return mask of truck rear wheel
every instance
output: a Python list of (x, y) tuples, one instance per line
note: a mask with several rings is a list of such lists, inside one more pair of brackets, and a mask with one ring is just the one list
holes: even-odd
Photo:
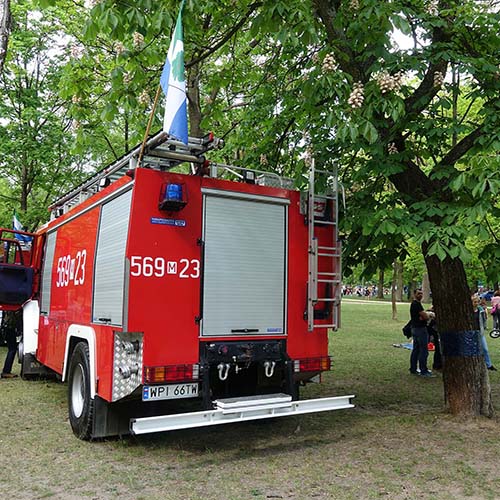
[(89, 440), (92, 436), (92, 429), (95, 407), (95, 400), (90, 397), (90, 372), (89, 353), (88, 344), (81, 342), (76, 345), (71, 358), (69, 369), (68, 400), (70, 424), (75, 435), (82, 440)]

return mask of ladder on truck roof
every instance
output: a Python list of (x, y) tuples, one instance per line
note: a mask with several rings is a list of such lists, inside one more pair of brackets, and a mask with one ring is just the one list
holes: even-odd
[[(196, 163), (202, 165), (205, 161), (204, 153), (212, 149), (223, 147), (223, 141), (215, 138), (211, 133), (201, 138), (189, 137), (187, 145), (170, 137), (165, 132), (160, 131), (149, 138), (146, 142), (140, 166), (163, 170), (168, 170), (184, 162)], [(104, 168), (95, 173), (85, 181), (54, 201), (50, 207), (52, 219), (67, 213), (71, 209), (125, 174), (129, 170), (136, 168), (142, 143)]]
[[(309, 171), (309, 185), (307, 209), (309, 255), (308, 260), (308, 292), (307, 311), (308, 331), (312, 332), (316, 328), (330, 328), (337, 329), (340, 325), (341, 273), (341, 243), (338, 239), (337, 223), (338, 203), (337, 170), (316, 169), (313, 158)], [(333, 239), (328, 245), (318, 245), (317, 228), (322, 225), (333, 226)], [(316, 194), (317, 177), (323, 177), (319, 185), (324, 186), (326, 194)], [(318, 287), (319, 283), (325, 283), (323, 294), (318, 295)], [(323, 304), (323, 310), (315, 309), (316, 304)], [(330, 319), (326, 323), (324, 319)]]

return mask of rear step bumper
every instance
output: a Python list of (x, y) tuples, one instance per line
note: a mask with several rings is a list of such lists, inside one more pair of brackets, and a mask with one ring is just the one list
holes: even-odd
[(224, 424), (229, 423), (279, 417), (344, 409), (353, 408), (351, 401), (354, 395), (343, 396), (296, 401), (291, 401), (291, 396), (284, 394), (273, 394), (264, 396), (241, 398), (222, 399), (214, 402), (216, 408), (212, 410), (178, 414), (130, 419), (130, 430), (132, 434), (141, 434)]

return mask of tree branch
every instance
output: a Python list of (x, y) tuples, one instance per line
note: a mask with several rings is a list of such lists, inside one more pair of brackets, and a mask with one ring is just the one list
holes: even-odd
[(420, 85), (411, 96), (408, 97), (405, 101), (405, 109), (407, 114), (418, 115), (426, 108), (441, 88), (440, 86), (434, 86), (434, 77), (435, 73), (441, 73), (445, 76), (448, 64), (445, 60), (439, 62), (430, 64), (424, 77)]
[(262, 2), (255, 2), (249, 6), (247, 11), (245, 15), (241, 18), (239, 22), (234, 25), (218, 42), (207, 50), (195, 58), (185, 64), (185, 68), (188, 69), (204, 60), (212, 54), (214, 53), (228, 41), (245, 23), (251, 15), (256, 9), (262, 5)]
[(297, 118), (293, 117), (289, 121), (285, 127), (281, 135), (275, 143), (275, 155), (279, 160), (279, 152), (285, 139), (288, 134), (289, 131), (295, 122)]
[(405, 168), (402, 172), (390, 175), (389, 179), (403, 196), (405, 201), (409, 201), (411, 202), (428, 200), (434, 191), (433, 183), (418, 166), (417, 164), (410, 160), (402, 162)]
[[(362, 75), (360, 70), (356, 65), (350, 63), (355, 60), (355, 55), (350, 46), (344, 32), (334, 27), (334, 23), (336, 15), (336, 11), (340, 6), (340, 1), (336, 0), (332, 1), (324, 0), (313, 0), (318, 15), (326, 31), (328, 41), (339, 53), (337, 58), (340, 68), (345, 72), (349, 74), (357, 81), (362, 81)], [(338, 43), (340, 40), (341, 44)]]
[(8, 46), (9, 36), (11, 21), (10, 0), (0, 0), (0, 73), (3, 73), (3, 68), (7, 54), (7, 50)]
[(497, 231), (493, 228), (492, 227), (490, 222), (485, 216), (484, 221), (485, 221), (487, 226), (488, 226), (488, 230), (490, 234), (490, 236), (496, 241), (494, 242), (500, 243), (500, 239), (497, 235)]
[(111, 151), (115, 158), (115, 160), (119, 158), (119, 157), (114, 149), (112, 144), (110, 140), (105, 133), (103, 136)]
[(481, 125), (461, 140), (446, 154), (435, 168), (441, 166), (447, 165), (452, 166), (470, 150), (474, 145), (477, 139), (483, 135), (484, 131), (482, 125)]
[[(444, 76), (447, 70), (448, 64), (447, 60), (439, 60), (429, 64), (425, 75), (419, 86), (412, 95), (405, 100), (405, 109), (407, 114), (418, 114), (426, 108), (440, 89), (440, 86), (434, 86), (434, 79), (435, 73), (440, 73)], [(451, 38), (449, 34), (441, 27), (436, 27), (433, 33), (431, 43), (429, 49), (431, 53), (437, 44), (449, 42)]]
[(1, 192), (0, 194), (0, 198), (1, 198), (15, 202), (19, 201), (16, 199), (18, 198), (16, 198), (2, 194)]

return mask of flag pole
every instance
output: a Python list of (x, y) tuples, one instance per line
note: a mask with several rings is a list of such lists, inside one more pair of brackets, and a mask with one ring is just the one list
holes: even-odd
[[(162, 88), (166, 94), (165, 111), (165, 116), (163, 126), (163, 131), (187, 144), (189, 139), (188, 132), (187, 116), (177, 118), (180, 109), (187, 110), (184, 73), (184, 56), (182, 22), (182, 12), (185, 0), (182, 0), (167, 56), (160, 79), (160, 83), (157, 89), (153, 105), (149, 118), (146, 130), (137, 161), (137, 166), (140, 166), (143, 157), (146, 144), (154, 117), (154, 115)], [(169, 122), (166, 121), (167, 111), (169, 112)]]
[(141, 163), (145, 147), (149, 134), (154, 117), (154, 114), (156, 109), (160, 94), (161, 90), (161, 84), (159, 84), (156, 93), (154, 100), (153, 105), (148, 121), (144, 137), (141, 146), (140, 152), (138, 157), (137, 166), (139, 167)]

